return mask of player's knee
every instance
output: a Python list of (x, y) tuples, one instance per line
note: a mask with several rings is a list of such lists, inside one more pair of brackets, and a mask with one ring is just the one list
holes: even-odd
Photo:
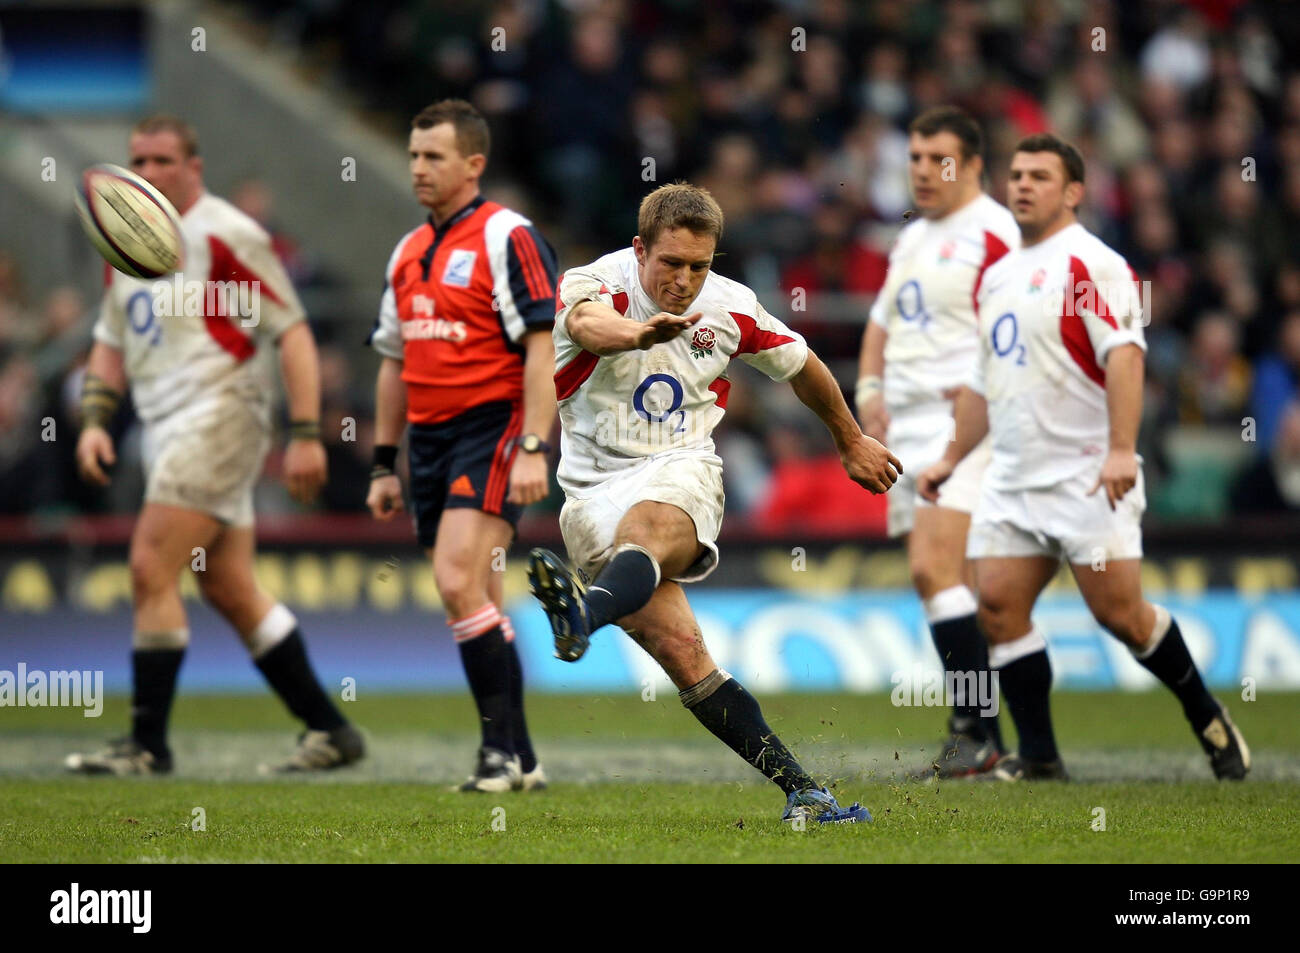
[(468, 568), (452, 562), (436, 565), (434, 570), (435, 582), (447, 613), (452, 618), (460, 618), (482, 607), (487, 600), (486, 588), (482, 581)]
[(244, 608), (255, 598), (256, 588), (251, 574), (244, 576), (235, 574), (207, 571), (195, 573), (201, 595), (206, 602), (224, 616), (228, 617)]
[(927, 598), (946, 586), (942, 585), (943, 581), (935, 570), (931, 562), (923, 557), (915, 557), (910, 560), (909, 566), (912, 584), (916, 592), (923, 598)]
[(1139, 601), (1133, 604), (1118, 603), (1097, 607), (1092, 611), (1097, 623), (1125, 644), (1138, 645), (1145, 643), (1149, 634), (1142, 629), (1143, 603)]
[(157, 551), (149, 547), (137, 546), (132, 549), (129, 560), (130, 573), (133, 593), (137, 600), (166, 590), (175, 585), (175, 575), (178, 570), (168, 566)]
[(981, 593), (976, 613), (978, 625), (990, 641), (1003, 641), (1008, 638), (1023, 634), (1023, 631), (1016, 631), (1015, 614), (1007, 602), (993, 598)]

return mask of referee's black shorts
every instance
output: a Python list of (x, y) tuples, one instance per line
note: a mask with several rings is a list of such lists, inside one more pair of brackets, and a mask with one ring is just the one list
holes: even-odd
[(522, 424), (522, 404), (502, 401), (476, 406), (453, 418), (437, 424), (411, 424), (409, 435), (409, 455), (412, 507), (419, 544), (425, 548), (433, 548), (440, 518), (445, 508), (468, 507), (501, 517), (515, 527), (523, 509), (522, 505), (506, 502), (510, 473)]

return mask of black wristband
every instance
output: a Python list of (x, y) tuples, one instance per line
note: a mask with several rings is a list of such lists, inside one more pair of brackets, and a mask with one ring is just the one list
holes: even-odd
[(383, 468), (391, 472), (395, 472), (396, 461), (399, 448), (395, 445), (374, 445), (372, 465), (377, 468)]
[(320, 424), (318, 420), (291, 420), (288, 425), (289, 440), (307, 440), (314, 441), (320, 439)]

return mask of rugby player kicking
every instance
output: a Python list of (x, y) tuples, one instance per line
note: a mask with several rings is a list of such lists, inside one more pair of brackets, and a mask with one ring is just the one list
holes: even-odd
[(730, 383), (726, 372), (734, 356), (792, 387), (799, 399), (819, 416), (832, 433), (849, 477), (874, 493), (884, 493), (897, 479), (902, 466), (881, 444), (861, 432), (830, 372), (799, 336), (763, 309), (750, 288), (710, 271), (723, 226), (722, 211), (706, 190), (681, 183), (659, 187), (642, 201), (633, 245), (563, 274), (555, 319), (556, 389), (563, 433), (557, 477), (567, 496), (559, 524), (575, 570), (550, 551), (535, 548), (530, 555), (529, 577), (532, 590), (548, 613), (558, 658), (575, 663), (587, 650), (592, 633), (611, 622), (620, 626), (655, 659), (678, 689), (682, 703), (703, 725), (786, 793), (786, 821), (855, 822), (871, 818), (862, 805), (840, 806), (830, 792), (816, 783), (766, 723), (756, 700), (711, 658), (682, 586), (705, 578), (716, 568), (724, 501), (721, 464), (710, 435), (725, 411)]
[(1007, 198), (1020, 230), (1021, 244), (988, 269), (978, 290), (980, 345), (970, 387), (957, 396), (955, 437), (941, 460), (924, 470), (918, 481), (921, 493), (933, 502), (966, 456), (989, 434), (993, 450), (969, 534), (967, 554), (976, 564), (979, 624), (988, 639), (990, 666), (996, 670), (1020, 738), (1020, 753), (1001, 758), (988, 775), (1002, 780), (1067, 779), (1050, 720), (1049, 700), (1052, 672), (1042, 632), (1030, 620), (1035, 601), (1065, 559), (1096, 622), (1126, 645), (1137, 660), (1175, 694), (1218, 779), (1242, 779), (1250, 767), (1249, 749), (1223, 706), (1210, 695), (1169, 610), (1145, 600), (1140, 586), (1144, 484), (1136, 448), (1143, 394), (1145, 344), (1136, 276), (1122, 257), (1085, 229), (1075, 217), (1084, 193), (1084, 163), (1077, 149), (1052, 134), (1038, 134), (1019, 141), (1011, 163)]

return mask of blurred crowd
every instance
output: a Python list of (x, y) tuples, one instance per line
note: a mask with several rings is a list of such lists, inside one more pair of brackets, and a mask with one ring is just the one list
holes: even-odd
[[(1152, 515), (1172, 519), (1300, 509), (1300, 20), (1287, 4), (1230, 0), (986, 0), (770, 0), (766, 2), (663, 0), (505, 0), (492, 4), (243, 0), (236, 8), (326, 67), (328, 75), (403, 136), (410, 114), (444, 95), (468, 97), (490, 118), (494, 140), (488, 190), (510, 194), (540, 223), (568, 268), (628, 242), (640, 197), (653, 185), (684, 177), (712, 189), (728, 218), (716, 268), (753, 286), (771, 310), (792, 322), (851, 387), (866, 309), (884, 277), (888, 248), (908, 210), (905, 125), (928, 106), (955, 102), (985, 125), (990, 193), (1003, 201), (1006, 169), (1016, 139), (1049, 128), (1076, 142), (1088, 162), (1084, 223), (1124, 254), (1150, 289), (1148, 385), (1143, 442)], [(835, 477), (830, 448), (788, 392), (740, 373), (718, 441), (728, 464), (728, 505), (761, 527), (879, 525), (879, 507)], [(34, 446), (39, 430), (13, 428), (16, 420), (68, 411), (74, 371), (87, 337), (86, 304), (59, 291), (30, 302), (0, 259), (0, 480), (6, 489), (24, 467), (48, 474), (60, 452)], [(332, 372), (339, 405), (365, 407), (370, 382), (354, 380), (346, 347)], [(65, 480), (20, 503), (5, 492), (6, 510), (87, 499)]]

